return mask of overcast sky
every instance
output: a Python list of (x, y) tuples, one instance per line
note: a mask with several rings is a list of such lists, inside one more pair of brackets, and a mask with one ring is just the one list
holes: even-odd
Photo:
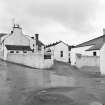
[(69, 44), (73, 44), (74, 45), (88, 40), (102, 35), (103, 31), (102, 31), (105, 26), (105, 0), (0, 0), (0, 32), (10, 32), (13, 21), (11, 20), (15, 19), (15, 23), (16, 23), (20, 24), (23, 29), (23, 32), (31, 36), (35, 34), (35, 33), (39, 33), (40, 35), (40, 40), (41, 40), (46, 44), (54, 42), (61, 40)]

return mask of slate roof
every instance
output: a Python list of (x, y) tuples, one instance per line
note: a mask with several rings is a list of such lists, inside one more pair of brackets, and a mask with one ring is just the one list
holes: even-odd
[[(45, 46), (44, 42), (43, 44), (42, 41), (38, 40), (37, 40), (36, 39), (36, 44), (39, 46)], [(34, 37), (30, 37), (33, 39), (34, 39)]]
[(77, 47), (82, 47), (87, 46), (94, 45), (98, 44), (103, 43), (103, 38), (105, 38), (105, 36), (103, 35), (101, 36), (88, 41), (81, 44), (74, 46)]
[(5, 33), (0, 33), (0, 38), (8, 34)]
[(27, 51), (31, 51), (33, 50), (29, 47), (31, 46), (27, 46), (17, 45), (5, 45), (8, 50), (23, 50), (21, 51), (25, 50)]
[(101, 35), (103, 36), (98, 37), (83, 43), (75, 46), (75, 48), (89, 46), (94, 45), (85, 51), (99, 50), (100, 50), (103, 45), (105, 42), (104, 43), (103, 38), (105, 38), (105, 35)]
[(67, 44), (62, 41), (60, 41), (53, 43), (45, 46), (47, 47), (45, 48), (54, 46), (62, 42), (68, 46)]
[(86, 51), (99, 50), (100, 50), (104, 43), (97, 43), (99, 44), (94, 45), (88, 49)]
[(36, 44), (39, 46), (45, 46), (44, 43), (42, 43), (39, 39), (37, 42), (36, 40)]

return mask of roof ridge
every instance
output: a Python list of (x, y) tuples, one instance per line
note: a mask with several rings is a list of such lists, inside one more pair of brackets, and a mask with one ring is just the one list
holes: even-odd
[(61, 40), (59, 41), (57, 41), (54, 43), (46, 45), (46, 47), (49, 47), (54, 46), (62, 42)]

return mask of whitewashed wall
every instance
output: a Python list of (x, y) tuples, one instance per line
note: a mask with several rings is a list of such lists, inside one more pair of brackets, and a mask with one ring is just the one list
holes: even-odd
[[(74, 65), (75, 65), (76, 61), (76, 54), (81, 54), (85, 56), (93, 56), (93, 52), (95, 51), (84, 51), (90, 48), (91, 47), (93, 46), (86, 46), (84, 47), (72, 48), (71, 51), (71, 64)], [(97, 54), (97, 56), (100, 56), (100, 51), (98, 50), (94, 52), (98, 53)]]
[(77, 57), (76, 60), (76, 66), (80, 68), (84, 66), (95, 66), (99, 67), (100, 65), (100, 57), (98, 56), (80, 56), (82, 57)]
[(24, 65), (36, 68), (40, 68), (41, 69), (46, 68), (50, 68), (53, 64), (53, 60), (52, 59), (48, 59), (44, 60), (43, 55), (44, 54), (38, 54), (40, 53), (36, 54), (26, 54), (28, 53), (22, 54), (15, 54), (17, 53), (14, 54), (8, 53), (7, 57), (7, 61), (14, 62), (15, 63)]
[(105, 44), (104, 44), (101, 49), (100, 52), (100, 68), (101, 74), (105, 75)]
[(14, 45), (30, 45), (30, 40), (22, 33), (22, 29), (16, 28), (14, 28), (13, 34), (9, 35), (6, 39), (5, 37), (4, 44), (5, 46), (5, 44)]
[(3, 50), (0, 49), (0, 59), (4, 59), (4, 54)]

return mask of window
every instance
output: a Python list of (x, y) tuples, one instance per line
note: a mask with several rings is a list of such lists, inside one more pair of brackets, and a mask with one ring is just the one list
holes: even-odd
[(32, 52), (34, 52), (34, 49), (32, 49)]
[(70, 57), (69, 59), (69, 63), (71, 63)]
[(96, 56), (97, 55), (96, 52), (93, 52), (93, 56)]
[(51, 59), (51, 55), (44, 55), (44, 59)]
[(71, 51), (71, 46), (68, 46), (68, 51)]
[(60, 54), (61, 57), (63, 57), (63, 51), (61, 51)]
[(27, 53), (27, 51), (23, 51), (23, 53)]
[(19, 53), (19, 51), (16, 51), (16, 53)]
[(10, 51), (10, 53), (14, 53), (14, 51)]
[(38, 46), (38, 51), (41, 51), (41, 46)]

